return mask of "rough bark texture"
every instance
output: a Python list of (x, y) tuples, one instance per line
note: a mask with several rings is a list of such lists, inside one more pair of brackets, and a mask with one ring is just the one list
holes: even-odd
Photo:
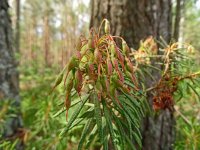
[(50, 50), (50, 41), (49, 26), (49, 18), (47, 13), (44, 17), (44, 22), (43, 20), (44, 24), (44, 27), (43, 25), (44, 31), (44, 44), (45, 58), (45, 63), (48, 68), (50, 65), (50, 56), (49, 58)]
[[(9, 105), (9, 109), (7, 109), (7, 114), (9, 114), (10, 108), (14, 111), (16, 116), (9, 116), (5, 121), (3, 125), (3, 133), (1, 133), (4, 139), (13, 140), (17, 138), (20, 132), (20, 128), (22, 127), (22, 123), (19, 111), (20, 103), (19, 92), (18, 73), (16, 68), (18, 64), (14, 61), (13, 44), (12, 32), (10, 16), (9, 17), (8, 8), (9, 8), (7, 0), (0, 0), (0, 103), (2, 107), (3, 103), (6, 102), (10, 101)], [(22, 148), (21, 144), (17, 145), (16, 149), (20, 149)], [(1, 142), (3, 140), (1, 139), (0, 139)], [(1, 121), (1, 125), (2, 127), (2, 123)]]
[(176, 13), (174, 27), (174, 33), (173, 37), (177, 42), (179, 39), (180, 24), (181, 18), (183, 17), (182, 14), (183, 16), (183, 11), (185, 3), (185, 0), (176, 0)]
[(158, 37), (162, 36), (168, 43), (171, 37), (171, 1), (169, 0), (92, 0), (91, 3), (92, 7), (90, 27), (98, 27), (103, 18), (107, 18), (111, 22), (112, 30), (112, 34), (117, 35), (122, 35), (126, 40), (130, 46), (137, 48), (139, 41), (149, 36), (149, 35), (153, 35), (154, 37)]
[[(151, 35), (158, 39), (161, 37), (167, 42), (169, 42), (171, 38), (171, 0), (91, 0), (91, 7), (92, 9), (91, 14), (91, 18), (90, 27), (94, 27), (97, 28), (100, 24), (103, 18), (107, 18), (111, 24), (111, 33), (114, 35), (119, 35), (123, 37), (131, 47), (137, 49), (139, 44), (140, 40), (145, 38)], [(168, 150), (172, 149), (172, 145), (174, 140), (174, 118), (173, 113), (167, 110), (162, 112), (157, 116), (152, 117), (148, 117), (144, 120), (143, 135), (143, 150)], [(153, 74), (158, 77), (160, 76), (155, 73)]]
[(15, 41), (16, 51), (19, 52), (20, 50), (20, 0), (16, 0), (16, 18), (17, 16), (16, 21), (16, 28), (15, 37)]

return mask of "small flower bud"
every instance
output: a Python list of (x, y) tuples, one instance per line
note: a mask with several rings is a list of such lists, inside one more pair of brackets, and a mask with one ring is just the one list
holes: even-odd
[(107, 61), (107, 71), (108, 75), (111, 75), (113, 70), (113, 66), (112, 65), (111, 60), (108, 56)]
[(94, 43), (94, 38), (92, 33), (91, 32), (88, 40), (88, 47), (91, 51), (92, 50), (95, 48)]
[(98, 48), (96, 48), (94, 52), (94, 59), (97, 64), (101, 63), (102, 59), (102, 55)]
[(122, 48), (124, 55), (126, 55), (128, 58), (130, 51), (130, 50), (126, 42), (126, 41), (123, 40), (122, 43)]
[(82, 42), (80, 36), (79, 38), (76, 45), (76, 49), (77, 51), (81, 51), (82, 46)]
[(114, 57), (116, 54), (115, 45), (114, 41), (111, 41), (110, 47), (111, 57)]
[(104, 30), (105, 28), (105, 33), (108, 34), (110, 34), (110, 24), (108, 20), (106, 18), (105, 22), (105, 26)]
[(66, 94), (65, 104), (66, 112), (66, 121), (68, 117), (68, 111), (71, 105), (71, 101), (70, 94), (68, 91)]
[(70, 71), (65, 81), (66, 81), (65, 84), (66, 82), (65, 86), (66, 84), (66, 90), (67, 92), (71, 92), (71, 90), (73, 87), (73, 80), (74, 78), (73, 71)]
[(80, 93), (82, 86), (83, 78), (82, 73), (80, 69), (78, 69), (75, 74), (74, 85), (75, 90), (79, 93)]

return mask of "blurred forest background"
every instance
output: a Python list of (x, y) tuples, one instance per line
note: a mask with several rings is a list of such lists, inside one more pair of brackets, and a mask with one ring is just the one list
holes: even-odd
[[(58, 136), (61, 130), (66, 125), (65, 114), (53, 118), (54, 114), (63, 106), (58, 105), (63, 101), (58, 97), (62, 97), (62, 89), (58, 88), (52, 96), (47, 96), (53, 84), (57, 74), (60, 72), (74, 52), (75, 43), (80, 35), (88, 35), (91, 15), (90, 0), (10, 0), (9, 3), (10, 7), (9, 12), (11, 16), (13, 33), (14, 39), (13, 43), (16, 54), (15, 56), (19, 64), (18, 69), (19, 70), (21, 109), (21, 115), (23, 119), (23, 127), (19, 133), (23, 139), (27, 149), (70, 149), (75, 149), (81, 133), (81, 127), (73, 131), (70, 131), (70, 135), (60, 140)], [(176, 103), (175, 107), (180, 112), (175, 114), (176, 120), (176, 140), (173, 148), (179, 150), (183, 149), (192, 150), (197, 150), (200, 146), (200, 101), (198, 101), (188, 94), (187, 89), (183, 99)], [(178, 40), (181, 42), (186, 42), (191, 44), (198, 50), (200, 50), (200, 36), (199, 32), (200, 22), (200, 0), (185, 0), (181, 10), (179, 37)], [(6, 103), (1, 103), (0, 118), (0, 130), (3, 130), (3, 122), (8, 118), (15, 114), (13, 109), (10, 104), (5, 102)], [(9, 150), (14, 149), (14, 145), (18, 142), (9, 142), (9, 140), (0, 141), (0, 149), (4, 148)], [(176, 14), (176, 1), (174, 0), (172, 8), (172, 16), (175, 21)], [(200, 63), (200, 54), (197, 58)], [(191, 66), (195, 68), (200, 66)]]

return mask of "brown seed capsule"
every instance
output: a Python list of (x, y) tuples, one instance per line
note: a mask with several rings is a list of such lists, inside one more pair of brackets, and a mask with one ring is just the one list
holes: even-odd
[(91, 32), (88, 40), (88, 49), (93, 50), (94, 50), (95, 47), (94, 42), (94, 38), (92, 33)]
[(67, 70), (66, 75), (64, 82), (65, 83), (67, 77), (69, 72), (73, 69), (79, 65), (79, 60), (77, 58), (73, 56), (70, 60), (67, 66)]
[(116, 71), (119, 71), (118, 61), (115, 57), (111, 57), (111, 60), (114, 67)]
[(74, 87), (78, 94), (80, 93), (82, 86), (83, 79), (82, 72), (81, 73), (80, 69), (78, 69), (75, 74), (74, 85)]
[(77, 57), (79, 61), (80, 61), (82, 57), (81, 58), (81, 54), (80, 51), (76, 51), (75, 55), (76, 57), (76, 59)]
[(71, 105), (71, 101), (70, 94), (68, 91), (66, 94), (65, 104), (66, 112), (66, 121), (68, 117), (68, 111)]
[(70, 72), (66, 80), (66, 85), (65, 83), (66, 87), (66, 91), (70, 93), (72, 88), (73, 88), (73, 80), (74, 78), (73, 71), (70, 71)]
[(77, 51), (81, 51), (82, 46), (82, 42), (80, 37), (79, 37), (76, 45), (76, 49)]
[(87, 68), (87, 72), (86, 72), (89, 76), (90, 79), (95, 80), (96, 80), (97, 76), (95, 73), (95, 69), (94, 64), (90, 63), (91, 64), (86, 64), (88, 65)]
[(110, 49), (109, 47), (111, 53), (111, 57), (115, 57), (116, 54), (115, 45), (114, 41), (111, 41), (110, 45)]
[(94, 51), (94, 59), (97, 64), (101, 63), (102, 59), (102, 55), (98, 48), (97, 47)]
[(124, 58), (120, 51), (117, 49), (116, 50), (117, 57), (119, 61), (119, 63), (121, 64), (123, 71), (124, 69)]
[(127, 55), (125, 56), (129, 57), (130, 50), (126, 42), (126, 41), (123, 40), (122, 43), (122, 48), (124, 55)]
[(107, 72), (109, 76), (112, 74), (113, 68), (110, 58), (111, 57), (107, 57)]
[(130, 73), (134, 73), (133, 65), (132, 64), (130, 60), (126, 57), (125, 58), (126, 64), (126, 68)]
[(73, 87), (73, 80), (69, 81), (66, 85), (66, 90), (67, 92), (71, 92), (71, 91)]

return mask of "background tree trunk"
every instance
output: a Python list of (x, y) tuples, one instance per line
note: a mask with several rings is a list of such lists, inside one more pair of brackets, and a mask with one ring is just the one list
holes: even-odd
[[(98, 27), (103, 19), (106, 18), (110, 21), (111, 25), (111, 33), (114, 35), (119, 35), (123, 37), (131, 47), (137, 49), (139, 45), (140, 40), (146, 38), (151, 35), (159, 40), (161, 36), (167, 43), (170, 41), (171, 37), (172, 20), (171, 15), (171, 0), (109, 0), (91, 0), (91, 7), (92, 9), (91, 14), (91, 18), (90, 27)], [(142, 131), (143, 133), (143, 150), (168, 150), (172, 149), (172, 145), (175, 137), (174, 126), (175, 123), (173, 113), (168, 110), (164, 110), (158, 115), (153, 117), (149, 117), (145, 118)], [(154, 76), (159, 77), (158, 73), (154, 73)], [(149, 82), (152, 84), (152, 81)]]
[[(18, 73), (16, 68), (17, 64), (14, 59), (14, 55), (13, 48), (12, 46), (14, 42), (13, 41), (11, 23), (10, 17), (8, 12), (8, 8), (9, 8), (7, 0), (1, 0), (0, 5), (0, 58), (0, 103), (2, 108), (0, 110), (4, 109), (3, 104), (5, 103), (9, 105), (7, 110), (7, 114), (15, 112), (15, 116), (13, 115), (8, 115), (4, 124), (3, 125), (3, 133), (1, 133), (4, 140), (6, 139), (10, 140), (14, 140), (20, 136), (22, 124), (20, 113), (20, 109), (19, 86)], [(22, 143), (21, 143), (17, 145), (16, 149), (22, 149)], [(12, 109), (12, 112), (10, 112), (10, 109)]]
[(45, 14), (44, 19), (43, 23), (44, 22), (43, 28), (44, 26), (43, 30), (44, 28), (44, 36), (43, 34), (44, 38), (44, 44), (45, 58), (45, 65), (48, 67), (50, 67), (50, 56), (49, 58), (50, 52), (50, 41), (49, 26), (49, 19), (48, 14), (49, 13)]
[(17, 16), (16, 20), (16, 24), (15, 39), (15, 44), (16, 48), (15, 48), (18, 53), (20, 50), (20, 0), (16, 0), (16, 18)]
[(185, 0), (176, 0), (176, 13), (174, 25), (174, 33), (173, 37), (177, 42), (179, 39), (179, 35), (180, 33), (179, 34), (180, 28), (181, 19), (183, 16), (182, 17), (184, 8), (185, 2)]

